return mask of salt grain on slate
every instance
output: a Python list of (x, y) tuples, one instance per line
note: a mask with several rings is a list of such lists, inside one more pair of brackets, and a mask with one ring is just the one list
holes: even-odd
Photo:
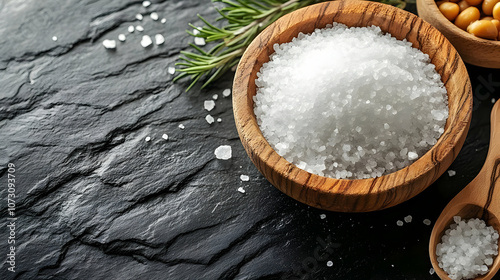
[(158, 45), (162, 45), (165, 41), (165, 40), (164, 36), (160, 34), (156, 34), (155, 37), (155, 44)]
[(135, 29), (140, 32), (144, 31), (144, 28), (140, 25), (138, 25), (138, 27), (137, 25)]
[(217, 100), (218, 98), (218, 96), (219, 95), (215, 94), (212, 96), (213, 100)]
[(175, 67), (168, 67), (167, 72), (168, 70), (168, 73), (173, 75), (174, 73), (175, 75)]
[(116, 42), (115, 40), (111, 40), (105, 39), (107, 40), (104, 40), (102, 44), (103, 44), (103, 46), (107, 49), (115, 49), (116, 47)]
[(231, 92), (231, 89), (224, 89), (222, 93), (223, 97), (227, 97), (230, 96)]
[(227, 145), (220, 145), (214, 152), (214, 153), (217, 159), (226, 160), (230, 159), (232, 156), (232, 151), (231, 146)]
[(320, 214), (320, 219), (325, 219), (326, 218), (326, 214)]
[(448, 170), (447, 172), (448, 172), (449, 177), (451, 177), (456, 175), (456, 171), (452, 170)]
[(249, 181), (249, 176), (247, 175), (242, 175), (244, 174), (240, 175), (240, 180), (242, 181), (246, 181), (244, 182)]
[(493, 97), (491, 100), (491, 104), (492, 102), (494, 104), (496, 101), (495, 97), (494, 99)]
[(241, 193), (245, 193), (245, 189), (244, 191), (243, 187), (240, 187), (236, 190)]
[(142, 38), (141, 42), (140, 42), (142, 47), (146, 48), (147, 47), (151, 45), (152, 44), (152, 40), (150, 36), (146, 35), (145, 34)]
[(118, 40), (122, 42), (124, 42), (126, 40), (126, 36), (123, 34), (119, 34), (118, 36)]
[(217, 122), (219, 123), (223, 121), (222, 120), (221, 118), (217, 118)]
[(424, 219), (423, 222), (424, 224), (428, 226), (431, 225), (432, 222), (428, 219)]
[(167, 134), (163, 134), (162, 137), (164, 140), (168, 140), (168, 138), (169, 138)]
[(162, 18), (161, 21), (162, 24), (166, 23), (166, 19), (164, 18)]
[(309, 172), (328, 177), (358, 179), (378, 177), (404, 168), (430, 149), (441, 135), (448, 116), (447, 95), (446, 90), (428, 55), (412, 47), (410, 42), (402, 41), (383, 33), (379, 27), (349, 28), (342, 24), (332, 24), (330, 28), (320, 29), (309, 35), (300, 34), (292, 42), (274, 46), (275, 52), (259, 71), (256, 81), (257, 89), (254, 111), (260, 128), (266, 139), (276, 151), (288, 161)]
[(178, 127), (183, 130), (184, 128), (185, 130), (185, 126), (183, 124), (179, 124), (179, 126)]
[(158, 20), (159, 17), (157, 13), (155, 12), (154, 12), (150, 14), (150, 18), (155, 21)]
[(143, 1), (142, 5), (145, 7), (147, 7), (151, 5), (151, 2), (149, 1)]
[(206, 43), (204, 38), (200, 37), (195, 37), (194, 40), (195, 45), (202, 46), (204, 46)]
[(404, 216), (404, 220), (407, 224), (408, 223), (412, 222), (412, 217), (413, 216), (409, 215), (405, 217)]
[(138, 14), (135, 16), (137, 20), (142, 21), (143, 19), (143, 15), (142, 14)]
[(402, 222), (404, 221), (398, 220), (397, 223), (398, 226), (403, 226), (404, 223)]
[(215, 102), (212, 100), (208, 100), (204, 101), (204, 109), (208, 111), (211, 111), (215, 106)]
[(145, 141), (148, 142), (151, 140), (151, 136), (150, 138), (149, 136), (145, 138)]
[(207, 115), (205, 118), (205, 120), (206, 120), (208, 124), (210, 124), (214, 123), (215, 120), (214, 119), (211, 115)]
[(128, 32), (131, 33), (133, 33), (135, 31), (135, 27), (132, 25), (131, 24), (128, 28)]
[(333, 262), (332, 261), (328, 261), (327, 264), (328, 268), (329, 267), (333, 266)]
[(58, 40), (57, 36), (53, 36), (52, 39), (53, 41), (57, 41)]

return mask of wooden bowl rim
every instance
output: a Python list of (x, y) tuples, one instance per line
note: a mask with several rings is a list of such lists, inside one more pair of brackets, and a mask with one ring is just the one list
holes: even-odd
[[(310, 173), (297, 167), (279, 155), (266, 140), (258, 126), (252, 104), (248, 104), (248, 89), (251, 76), (241, 72), (241, 66), (249, 61), (247, 67), (252, 68), (258, 63), (257, 59), (247, 57), (248, 50), (257, 48), (264, 49), (263, 45), (254, 40), (243, 55), (235, 74), (235, 81), (233, 89), (233, 106), (235, 122), (240, 138), (248, 153), (256, 156), (267, 165), (281, 176), (301, 185), (302, 191), (312, 190), (324, 194), (333, 194), (353, 198), (361, 196), (375, 196), (380, 193), (394, 193), (398, 189), (402, 188), (423, 177), (437, 171), (441, 162), (433, 164), (431, 159), (437, 146), (443, 142), (443, 137), (439, 138), (436, 144), (416, 161), (400, 170), (376, 178), (362, 179), (337, 179)], [(399, 15), (409, 21), (419, 21), (438, 35), (440, 39), (448, 43), (452, 52), (457, 55), (459, 62), (459, 67), (466, 69), (460, 57), (452, 45), (435, 27), (415, 15), (401, 9), (375, 2), (361, 1), (330, 1), (309, 6), (286, 15), (279, 19), (264, 30), (257, 36), (273, 38), (270, 30), (279, 22), (289, 23), (293, 14), (303, 13), (309, 9), (317, 9), (324, 4), (324, 10), (338, 11), (340, 4), (343, 9), (356, 6), (363, 6), (365, 11), (376, 12), (378, 8), (384, 7), (388, 9), (393, 9)], [(472, 103), (472, 88), (468, 82), (465, 101), (467, 112), (463, 118), (451, 120), (445, 129), (444, 135), (452, 130), (452, 137), (447, 137), (446, 153), (439, 154), (441, 159), (454, 152), (453, 149), (467, 133), (471, 121)], [(285, 168), (276, 169), (268, 164), (268, 159), (276, 157), (285, 162)], [(264, 154), (255, 148), (260, 145), (265, 145), (271, 149), (271, 154)], [(426, 167), (420, 173), (412, 172), (416, 164)], [(297, 182), (297, 177), (307, 178), (306, 183)], [(236, 79), (242, 79), (241, 87), (237, 87)], [(251, 133), (249, 126), (256, 128), (257, 133)], [(326, 184), (334, 187), (328, 189), (320, 188)], [(241, 121), (251, 121), (242, 127)], [(384, 186), (373, 189), (374, 184)], [(341, 189), (348, 183), (349, 188)], [(423, 189), (431, 185), (431, 180)], [(298, 176), (289, 178), (292, 173)], [(315, 182), (316, 186), (311, 186), (311, 182)], [(401, 201), (386, 207), (401, 203)], [(324, 184), (316, 184), (322, 181)], [(249, 110), (244, 109), (249, 106)]]
[[(500, 41), (490, 40), (478, 37), (456, 26), (453, 22), (449, 20), (442, 14), (434, 0), (421, 0), (416, 2), (416, 4), (419, 5), (419, 2), (422, 1), (437, 15), (436, 19), (440, 21), (448, 30), (450, 32), (452, 32), (455, 36), (460, 37), (475, 44), (480, 44), (486, 46), (500, 47)], [(500, 29), (499, 32), (500, 34)]]

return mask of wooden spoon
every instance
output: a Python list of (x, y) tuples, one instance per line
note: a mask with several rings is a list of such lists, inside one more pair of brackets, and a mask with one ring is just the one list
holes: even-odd
[[(435, 223), (430, 239), (429, 248), (430, 258), (433, 266), (438, 276), (442, 279), (449, 279), (448, 274), (439, 267), (436, 254), (436, 246), (440, 242), (445, 230), (448, 228), (453, 221), (453, 216), (460, 216), (464, 219), (475, 218), (480, 218), (484, 220), (488, 226), (493, 226), (496, 230), (500, 232), (500, 225), (499, 221), (500, 215), (500, 102), (496, 102), (492, 110), (491, 117), (491, 138), (488, 154), (484, 166), (474, 180), (465, 187), (457, 196), (453, 198), (445, 208)], [(473, 279), (480, 280), (487, 280), (492, 279), (500, 267), (500, 257), (497, 255), (488, 273)]]

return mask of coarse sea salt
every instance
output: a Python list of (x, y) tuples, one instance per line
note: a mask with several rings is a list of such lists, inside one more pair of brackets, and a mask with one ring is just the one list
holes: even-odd
[(129, 33), (133, 33), (135, 31), (135, 27), (132, 25), (130, 25), (127, 30), (128, 30)]
[(118, 36), (118, 40), (122, 42), (126, 41), (126, 37), (125, 34), (119, 34)]
[(116, 41), (114, 40), (105, 39), (102, 44), (103, 44), (103, 46), (107, 49), (115, 49), (116, 47)]
[(452, 170), (448, 170), (447, 172), (450, 178), (451, 177), (452, 177), (456, 175), (456, 171)]
[(185, 126), (183, 124), (179, 124), (178, 127), (183, 130), (184, 128), (185, 130)]
[(157, 13), (156, 12), (152, 12), (150, 15), (150, 18), (155, 21), (158, 20), (159, 17)]
[(165, 39), (163, 35), (161, 34), (156, 34), (155, 37), (155, 44), (158, 45), (162, 45), (165, 41)]
[(246, 181), (244, 182), (249, 181), (249, 176), (247, 175), (242, 175), (244, 174), (240, 175), (240, 180), (242, 181)]
[(163, 134), (162, 137), (164, 140), (168, 140), (169, 138), (170, 137), (166, 134)]
[(162, 24), (166, 23), (166, 18), (162, 18), (161, 21)]
[(209, 114), (209, 115), (206, 116), (205, 119), (206, 120), (208, 124), (210, 124), (214, 123), (215, 120), (214, 117)]
[(137, 25), (135, 28), (136, 30), (140, 32), (144, 31), (144, 29), (141, 25)]
[(149, 7), (151, 4), (151, 2), (149, 1), (143, 1), (142, 5), (145, 7)]
[(214, 153), (217, 159), (226, 160), (230, 159), (232, 156), (232, 151), (231, 146), (227, 145), (220, 145), (214, 152)]
[(204, 109), (208, 111), (211, 111), (215, 106), (215, 102), (212, 100), (208, 100), (204, 101)]
[(169, 68), (168, 66), (167, 72), (170, 74), (175, 74), (176, 70), (175, 67), (170, 66)]
[(142, 21), (143, 19), (143, 15), (142, 14), (138, 14), (135, 16), (137, 20)]
[(309, 172), (328, 177), (358, 179), (377, 177), (402, 169), (424, 154), (433, 146), (444, 131), (444, 126), (448, 115), (447, 92), (428, 55), (412, 47), (410, 42), (398, 40), (389, 34), (384, 34), (379, 27), (350, 28), (336, 23), (324, 29), (316, 29), (311, 35), (300, 34), (290, 42), (274, 46), (275, 53), (270, 56), (270, 60), (261, 67), (256, 79), (257, 93), (254, 97), (254, 111), (261, 131), (276, 152), (290, 162)]
[(152, 40), (150, 36), (146, 35), (145, 34), (142, 38), (141, 43), (140, 41), (141, 46), (145, 48), (150, 46), (152, 44)]
[(58, 37), (57, 36), (53, 36), (52, 39), (53, 41), (57, 41), (58, 39)]
[(231, 95), (231, 89), (224, 89), (222, 93), (223, 97), (227, 97)]
[(206, 45), (205, 39), (201, 37), (195, 37), (194, 40), (195, 45), (202, 46)]
[(438, 264), (448, 275), (451, 280), (471, 279), (486, 274), (489, 270), (488, 266), (493, 263), (494, 259), (498, 254), (498, 242), (499, 234), (493, 227), (487, 226), (483, 220), (475, 218), (467, 220), (462, 220), (460, 216), (455, 216), (453, 224), (445, 232), (440, 242), (436, 247), (436, 252)]

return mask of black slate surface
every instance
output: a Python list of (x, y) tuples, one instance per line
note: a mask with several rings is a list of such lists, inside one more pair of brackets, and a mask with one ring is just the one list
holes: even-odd
[[(452, 178), (446, 174), (420, 195), (396, 207), (372, 213), (353, 214), (326, 212), (300, 204), (273, 188), (254, 167), (241, 146), (234, 124), (230, 98), (222, 98), (221, 92), (232, 85), (232, 75), (228, 74), (211, 88), (184, 93), (187, 83), (174, 84), (167, 68), (175, 63), (179, 53), (192, 39), (184, 33), (189, 22), (200, 25), (197, 12), (212, 20), (217, 15), (210, 1), (155, 1), (148, 9), (141, 6), (142, 1), (120, 0), (83, 1), (71, 0), (12, 0), (0, 2), (0, 128), (0, 188), (1, 208), (0, 253), (5, 259), (15, 245), (15, 272), (8, 271), (11, 264), (3, 262), (0, 268), (0, 279), (439, 279), (431, 274), (427, 245), (432, 226), (423, 225), (423, 219), (435, 220), (446, 203), (476, 175), (484, 162), (488, 147), (491, 100), (500, 98), (500, 71), (468, 66), (475, 97), (472, 124), (465, 144), (457, 159), (450, 168), (458, 172)], [(158, 33), (165, 35), (166, 44), (145, 49), (139, 45), (142, 34), (154, 35)], [(213, 94), (220, 95), (211, 114), (223, 122), (210, 125), (206, 122), (203, 101), (211, 99)], [(215, 160), (214, 151), (219, 145), (231, 145), (234, 157), (227, 161)], [(116, 39), (121, 32), (127, 35), (126, 43), (119, 42), (116, 51), (105, 50), (101, 43), (105, 39)], [(15, 209), (10, 217), (8, 211), (9, 175), (15, 185)], [(134, 18), (137, 13), (147, 15), (154, 10), (167, 20), (165, 25), (146, 16), (141, 23)], [(128, 34), (127, 26), (144, 25), (145, 31)], [(410, 214), (414, 220), (400, 227), (395, 223)], [(250, 182), (241, 182), (240, 174), (250, 175)], [(161, 138), (165, 132), (169, 135), (168, 142)], [(237, 191), (240, 186), (247, 191), (243, 194)]]

